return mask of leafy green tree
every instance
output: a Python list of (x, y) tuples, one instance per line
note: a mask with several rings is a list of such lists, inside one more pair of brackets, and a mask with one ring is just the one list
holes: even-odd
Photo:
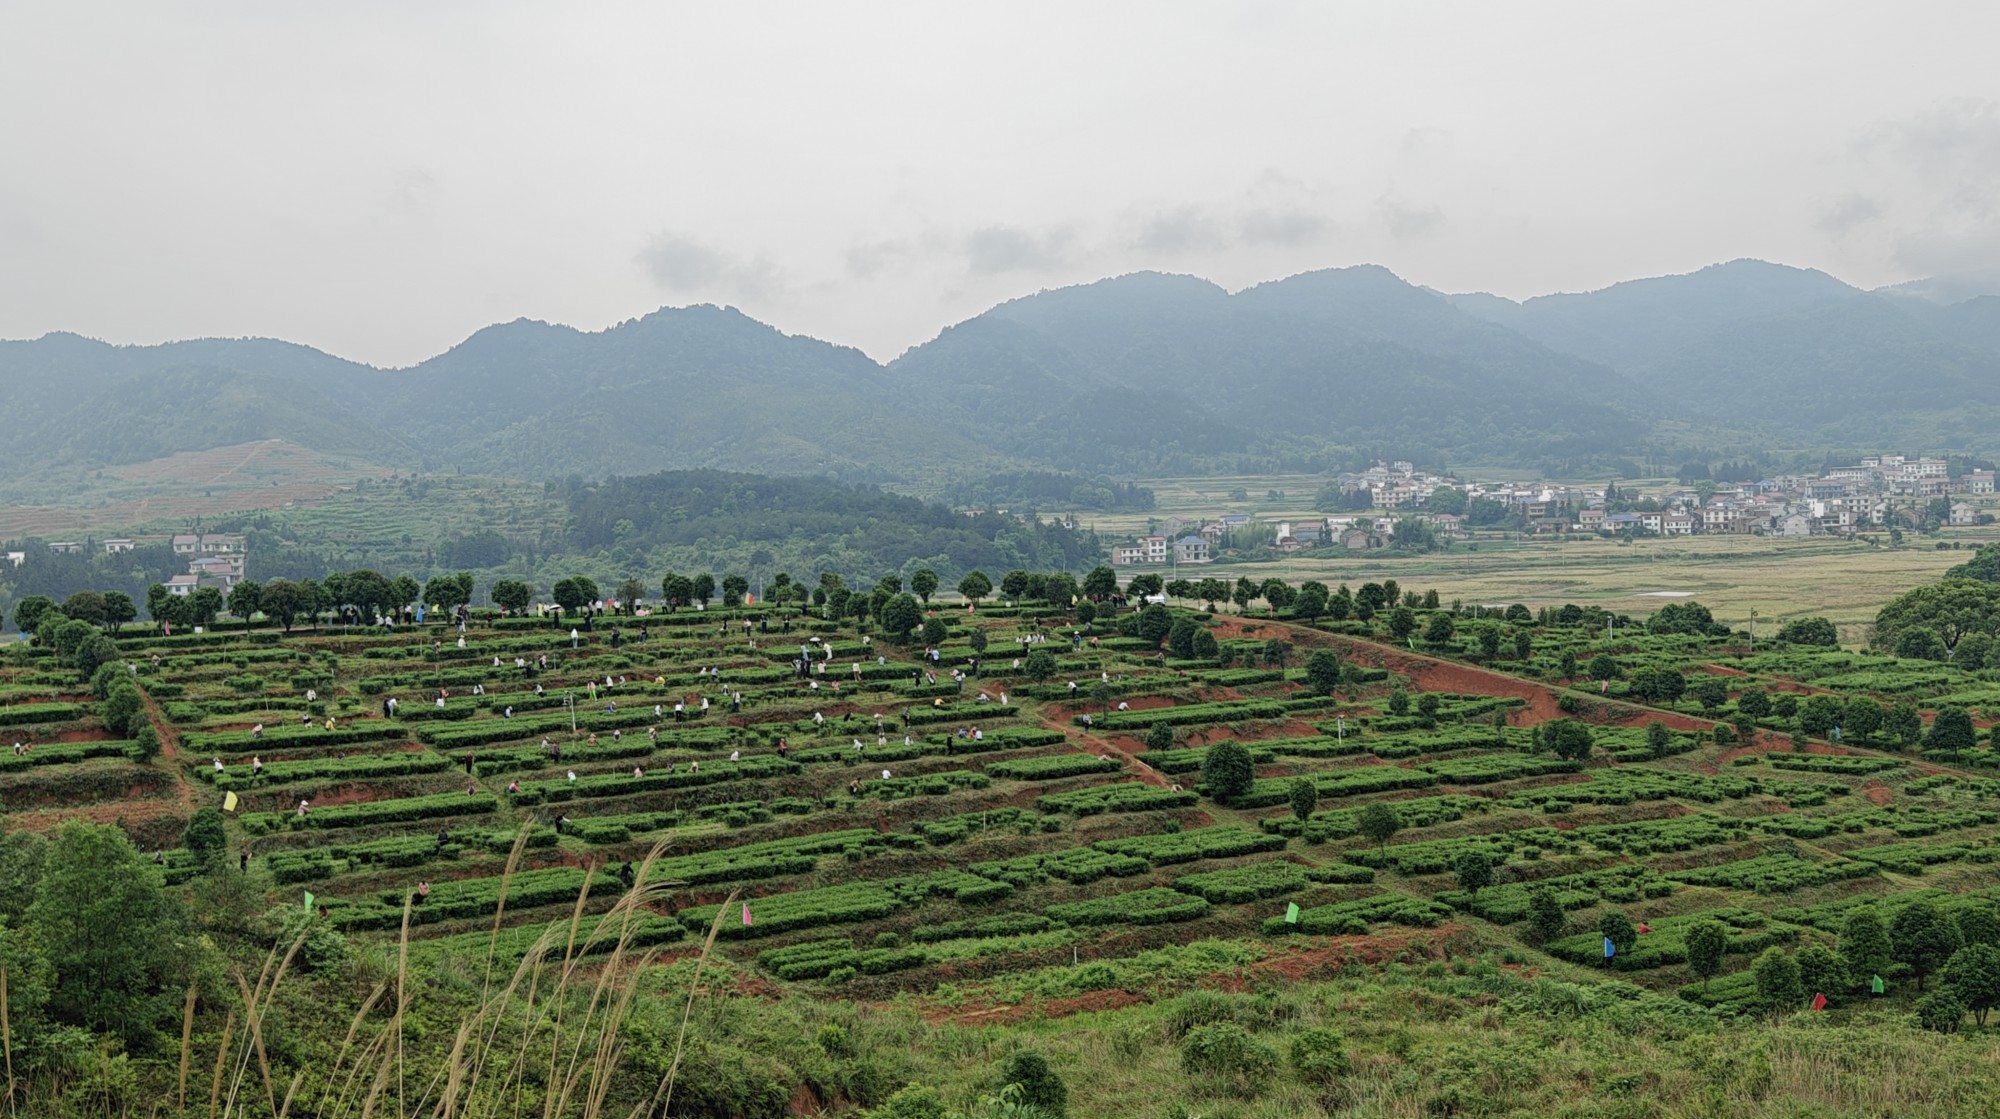
[(1777, 632), (1776, 639), (1782, 642), (1813, 646), (1836, 647), (1839, 643), (1837, 629), (1827, 618), (1814, 616), (1795, 619), (1784, 624)]
[(1408, 607), (1398, 606), (1388, 612), (1387, 627), (1392, 637), (1399, 642), (1406, 642), (1415, 631), (1418, 623), (1415, 611)]
[(1910, 626), (1900, 631), (1894, 649), (1894, 656), (1905, 659), (1917, 659), (1933, 661), (1945, 661), (1949, 656), (1948, 648), (1935, 631), (1926, 626)]
[(1250, 602), (1256, 599), (1259, 595), (1260, 585), (1246, 575), (1238, 579), (1233, 586), (1230, 597), (1237, 607), (1239, 612), (1246, 612)]
[(948, 627), (942, 619), (935, 617), (927, 617), (922, 621), (921, 634), (924, 645), (933, 646), (941, 645), (945, 640), (948, 634)]
[(104, 625), (107, 630), (115, 634), (123, 625), (134, 620), (137, 616), (137, 608), (131, 597), (123, 591), (111, 590), (103, 593)]
[(222, 593), (218, 588), (209, 586), (196, 588), (188, 597), (189, 611), (193, 625), (205, 627), (212, 626), (215, 619), (222, 611), (225, 605)]
[(1060, 608), (1068, 608), (1079, 594), (1075, 580), (1066, 573), (1049, 573), (1044, 577), (1043, 592), (1044, 600)]
[(1291, 599), (1291, 608), (1293, 616), (1308, 622), (1328, 613), (1330, 604), (1326, 587), (1316, 581), (1308, 581), (1301, 586)]
[(1201, 772), (1211, 795), (1218, 803), (1226, 804), (1249, 791), (1254, 782), (1254, 767), (1248, 750), (1241, 744), (1232, 740), (1225, 740), (1210, 746), (1204, 754)]
[(1138, 615), (1138, 636), (1151, 647), (1156, 647), (1168, 638), (1174, 626), (1174, 619), (1170, 610), (1163, 604), (1154, 603), (1146, 606)]
[[(1556, 674), (1559, 679), (1568, 680), (1576, 678), (1579, 668), (1577, 658), (1572, 651), (1566, 650), (1559, 656)], [(1611, 667), (1616, 668), (1614, 660)]]
[(124, 737), (132, 737), (147, 721), (144, 697), (137, 687), (129, 683), (121, 683), (113, 688), (101, 707), (100, 718), (107, 728)]
[(1293, 779), (1287, 784), (1287, 800), (1295, 818), (1302, 821), (1308, 818), (1317, 806), (1318, 798), (1318, 788), (1310, 777), (1301, 776)]
[(881, 621), (884, 629), (892, 638), (900, 642), (907, 639), (908, 635), (923, 622), (922, 608), (915, 597), (907, 593), (899, 593), (891, 598), (884, 606)]
[(1502, 631), (1499, 626), (1487, 624), (1477, 627), (1477, 641), (1482, 657), (1488, 660), (1496, 658), (1500, 651), (1502, 643)]
[(1164, 752), (1173, 749), (1174, 741), (1172, 729), (1166, 722), (1159, 722), (1149, 728), (1143, 740), (1143, 744), (1148, 752)]
[(1000, 586), (1003, 596), (1010, 601), (1019, 601), (1026, 597), (1029, 576), (1025, 570), (1016, 569), (1008, 572), (1003, 578)]
[(425, 584), (421, 596), (425, 602), (449, 613), (462, 605), (469, 605), (473, 597), (475, 582), (470, 572), (460, 572), (455, 574), (435, 576)]
[(689, 592), (691, 600), (705, 608), (707, 604), (716, 594), (717, 585), (713, 575), (706, 572), (691, 576)]
[(1954, 754), (1973, 749), (1976, 745), (1976, 733), (1969, 714), (1965, 708), (1956, 706), (1943, 706), (1938, 709), (1926, 738), (1927, 749), (1945, 751)]
[(1219, 643), (1211, 631), (1203, 627), (1197, 627), (1192, 640), (1192, 655), (1198, 659), (1213, 659), (1219, 657), (1221, 650)]
[(1401, 688), (1393, 688), (1388, 699), (1388, 704), (1391, 714), (1399, 716), (1406, 715), (1410, 708), (1410, 698)]
[(1389, 803), (1376, 801), (1363, 806), (1356, 816), (1356, 824), (1359, 834), (1385, 848), (1389, 840), (1401, 830), (1402, 824), (1397, 810)]
[(727, 574), (721, 581), (722, 604), (727, 607), (741, 607), (749, 589), (748, 578), (738, 574)]
[(1630, 686), (1631, 694), (1643, 702), (1670, 706), (1679, 700), (1686, 687), (1686, 678), (1680, 670), (1668, 667), (1649, 667), (1641, 669), (1634, 674)]
[(936, 592), (940, 584), (939, 578), (934, 570), (927, 567), (919, 569), (910, 576), (910, 590), (922, 603), (928, 604), (932, 595)]
[(1330, 695), (1340, 683), (1342, 665), (1338, 656), (1329, 650), (1319, 649), (1312, 652), (1307, 656), (1305, 667), (1306, 684), (1314, 694)]
[(258, 612), (263, 588), (255, 581), (243, 580), (230, 589), (227, 599), (228, 612), (233, 616), (247, 622)]
[(551, 597), (558, 608), (566, 614), (578, 612), (598, 600), (597, 589), (593, 580), (583, 576), (572, 576), (557, 581), (551, 589)]
[(1844, 737), (1849, 740), (1866, 741), (1881, 729), (1887, 710), (1874, 699), (1864, 696), (1856, 696), (1847, 701), (1843, 710), (1841, 725)]
[(1711, 919), (1703, 919), (1692, 924), (1684, 933), (1684, 943), (1690, 969), (1701, 980), (1705, 992), (1710, 980), (1719, 973), (1727, 950), (1727, 929), (1721, 922)]
[(1672, 734), (1660, 720), (1654, 720), (1646, 727), (1646, 745), (1651, 756), (1656, 759), (1665, 757), (1669, 753), (1672, 743)]
[[(24, 634), (32, 633), (39, 629), (41, 622), (50, 615), (58, 612), (58, 608), (54, 601), (46, 596), (33, 595), (22, 598), (14, 607), (14, 619), (16, 628)], [(160, 588), (165, 594), (165, 587)]]
[(1431, 614), (1425, 629), (1424, 640), (1432, 646), (1444, 646), (1453, 639), (1455, 632), (1455, 624), (1451, 614), (1441, 611)]
[(1826, 737), (1838, 723), (1843, 713), (1843, 705), (1835, 698), (1825, 695), (1815, 695), (1808, 698), (1799, 710), (1799, 729), (1810, 737)]
[(1797, 697), (1790, 693), (1781, 693), (1772, 698), (1771, 709), (1771, 714), (1781, 720), (1790, 720), (1796, 716), (1800, 706)]
[(45, 856), (35, 898), (25, 917), (25, 930), (53, 976), (46, 1011), (55, 1021), (118, 1035), (135, 1048), (153, 1041), (157, 1025), (178, 1017), (179, 997), (198, 952), (189, 941), (185, 914), (159, 882), (157, 873), (141, 860), (122, 830), (70, 820), (59, 827)]
[(1636, 927), (1625, 912), (1614, 910), (1609, 910), (1600, 916), (1597, 930), (1603, 938), (1610, 940), (1617, 953), (1628, 953), (1636, 941), (1637, 932)]
[(1592, 733), (1587, 725), (1574, 719), (1562, 718), (1542, 724), (1538, 731), (1542, 747), (1568, 761), (1580, 761), (1588, 757), (1594, 744)]
[(2000, 1003), (2000, 947), (1981, 943), (1967, 945), (1954, 953), (1939, 973), (1942, 987), (1974, 1015), (1977, 1024), (1983, 1028), (1988, 1012)]
[(389, 605), (395, 608), (399, 608), (412, 604), (420, 597), (422, 590), (412, 576), (405, 574), (391, 580), (392, 596)]
[(967, 600), (976, 603), (991, 594), (993, 585), (989, 577), (979, 570), (973, 570), (961, 579), (957, 587), (958, 593)]
[(1903, 636), (1909, 629), (1925, 629), (1935, 641), (1926, 640), (1919, 645), (1927, 659), (1943, 659), (1945, 649), (1955, 645), (1963, 634), (1973, 632), (1992, 634), (2000, 629), (2000, 584), (1977, 581), (1948, 579), (1919, 587), (1886, 604), (1877, 614), (1871, 640), (1876, 650), (1895, 650), (1898, 656), (1913, 655), (1903, 653)]
[(510, 614), (516, 615), (524, 613), (533, 599), (534, 591), (530, 584), (517, 580), (498, 580), (490, 587), (489, 596), (494, 603)]
[(1174, 621), (1167, 638), (1167, 649), (1172, 656), (1184, 659), (1193, 657), (1193, 639), (1198, 627), (1191, 618), (1183, 617)]
[(1128, 595), (1137, 598), (1159, 595), (1164, 593), (1164, 583), (1162, 577), (1154, 572), (1133, 576), (1127, 587)]
[(1419, 716), (1428, 722), (1435, 722), (1441, 709), (1441, 700), (1438, 694), (1434, 692), (1427, 692), (1419, 695), (1416, 700), (1416, 706)]
[(1808, 997), (1822, 993), (1831, 1000), (1845, 994), (1849, 987), (1852, 966), (1834, 950), (1821, 943), (1813, 942), (1800, 947), (1794, 957), (1799, 968), (1803, 993)]
[(1611, 680), (1620, 678), (1621, 671), (1617, 661), (1607, 654), (1600, 653), (1593, 657), (1588, 666), (1588, 671), (1590, 678), (1600, 680)]
[(265, 584), (260, 595), (259, 606), (266, 616), (279, 623), (285, 632), (289, 633), (296, 620), (314, 610), (314, 595), (300, 584), (286, 579), (275, 579)]
[(213, 806), (197, 810), (189, 819), (183, 830), (182, 843), (202, 864), (211, 864), (227, 851), (228, 840), (221, 811)]
[(1115, 572), (1110, 566), (1098, 565), (1090, 570), (1085, 576), (1081, 585), (1081, 594), (1092, 601), (1100, 604), (1118, 592), (1118, 584)]
[(1739, 694), (1737, 701), (1738, 710), (1754, 719), (1762, 719), (1771, 713), (1771, 700), (1767, 693), (1760, 688), (1747, 688)]
[(71, 619), (102, 627), (105, 623), (105, 605), (103, 596), (100, 592), (86, 590), (73, 593), (64, 600), (61, 609), (62, 613)]
[(2000, 947), (2000, 914), (1990, 902), (1974, 900), (1963, 903), (1953, 914), (1953, 919), (1959, 931), (1961, 942), (1966, 945), (1982, 944)]
[(1766, 949), (1753, 966), (1755, 988), (1760, 1003), (1768, 1009), (1781, 1012), (1800, 1008), (1804, 997), (1799, 965), (1792, 956), (1779, 947), (1773, 946)]
[(1493, 883), (1494, 875), (1491, 855), (1484, 851), (1468, 850), (1460, 853), (1455, 859), (1453, 864), (1456, 881), (1460, 889), (1475, 893)]
[(1712, 713), (1728, 702), (1728, 690), (1726, 684), (1719, 678), (1711, 675), (1703, 677), (1693, 688), (1694, 698), (1704, 711)]
[(1533, 648), (1533, 640), (1530, 631), (1525, 628), (1518, 628), (1513, 631), (1512, 638), (1513, 651), (1516, 659), (1524, 661), (1528, 660), (1532, 654)]
[(1022, 1102), (1039, 1109), (1054, 1119), (1066, 1119), (1068, 1100), (1067, 1085), (1043, 1055), (1031, 1049), (1020, 1049), (1011, 1053), (1001, 1062), (996, 1079), (998, 1087), (1019, 1086)]
[(1030, 653), (1023, 663), (1023, 670), (1030, 679), (1040, 682), (1048, 680), (1056, 674), (1057, 662), (1053, 654), (1043, 648), (1037, 648)]
[(1899, 909), (1890, 922), (1889, 937), (1892, 958), (1908, 967), (1917, 980), (1919, 992), (1923, 990), (1926, 977), (1941, 967), (1960, 946), (1958, 930), (1933, 903), (1922, 899)]

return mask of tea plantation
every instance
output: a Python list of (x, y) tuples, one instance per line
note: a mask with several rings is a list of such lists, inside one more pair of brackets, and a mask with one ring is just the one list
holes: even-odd
[[(1115, 1044), (1121, 1007), (1195, 1017), (1160, 1027), (1178, 1061), (1153, 1107), (1184, 1099), (1187, 1114), (1316, 1114), (1410, 1098), (1434, 1115), (1535, 1111), (1553, 1082), (1452, 1079), (1435, 1066), (1392, 1089), (1396, 1018), (1342, 1015), (1395, 987), (1453, 1021), (1478, 1005), (1618, 1002), (1665, 1046), (1797, 1012), (1823, 1022), (1976, 1031), (2000, 993), (2000, 758), (1964, 707), (2000, 695), (2000, 670), (1760, 642), (1691, 619), (1684, 633), (1584, 610), (1462, 609), (1373, 584), (1371, 608), (1277, 612), (1128, 607), (1122, 596), (894, 604), (859, 614), (801, 603), (539, 616), (473, 612), (463, 624), (222, 624), (197, 635), (126, 626), (108, 653), (73, 630), (0, 657), (0, 805), (7, 817), (0, 899), (13, 1076), (109, 1106), (139, 1092), (275, 1115), (295, 1075), (296, 1114), (357, 1114), (386, 1053), (406, 1045), (430, 1069), (402, 1090), (412, 1102), (480, 1088), (439, 1087), (459, 1024), (528, 1013), (520, 1051), (569, 1025), (518, 1010), (558, 981), (569, 998), (616, 977), (636, 1009), (603, 1028), (632, 1051), (610, 1096), (625, 1114), (675, 1078), (671, 1114), (782, 1114), (799, 1107), (893, 1115), (926, 1082), (971, 1101), (998, 1050), (944, 1056), (937, 1029), (1089, 1017)], [(51, 901), (57, 870), (78, 860), (132, 880), (112, 900), (158, 895), (187, 910), (173, 949), (87, 1000), (93, 956), (46, 948), (88, 917)], [(1125, 1114), (1134, 1084), (1082, 1071), (1115, 1056), (1050, 1037), (1029, 1044), (1064, 1054), (1072, 1114)], [(873, 1013), (913, 1031), (893, 1057), (832, 1035)], [(815, 1035), (805, 1053), (759, 1048), (754, 1006)], [(1265, 1008), (1307, 994), (1322, 1037)], [(505, 1083), (543, 1091), (546, 1069)], [(394, 1010), (429, 995), (445, 1010)]]

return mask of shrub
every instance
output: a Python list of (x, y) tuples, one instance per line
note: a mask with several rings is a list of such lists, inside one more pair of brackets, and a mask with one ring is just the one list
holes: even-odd
[(1343, 1035), (1337, 1031), (1325, 1028), (1310, 1028), (1293, 1037), (1287, 1056), (1294, 1075), (1303, 1082), (1318, 1087), (1330, 1087), (1352, 1072), (1352, 1064), (1345, 1052)]
[(1181, 1067), (1186, 1074), (1213, 1079), (1229, 1094), (1246, 1098), (1256, 1096), (1260, 1086), (1278, 1067), (1277, 1053), (1233, 1022), (1219, 1022), (1192, 1028), (1181, 1042)]
[(1046, 1112), (1057, 1119), (1064, 1119), (1067, 1115), (1068, 1093), (1066, 1083), (1039, 1052), (1023, 1048), (1010, 1054), (1001, 1062), (996, 1079), (996, 1088), (1003, 1089), (1010, 1085), (1019, 1085), (1021, 1092), (1022, 1102)]
[(1915, 1009), (1919, 1023), (1923, 1028), (1946, 1034), (1957, 1032), (1966, 1012), (1966, 1007), (1949, 991), (1934, 991), (1916, 1000)]
[(1765, 950), (1754, 965), (1755, 986), (1759, 1000), (1766, 1008), (1776, 1011), (1797, 1009), (1804, 998), (1800, 969), (1796, 960), (1781, 948), (1774, 946)]

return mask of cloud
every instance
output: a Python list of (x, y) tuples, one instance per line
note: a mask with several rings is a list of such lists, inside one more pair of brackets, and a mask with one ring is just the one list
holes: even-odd
[(973, 231), (964, 239), (963, 248), (968, 271), (976, 275), (991, 275), (1021, 271), (1048, 271), (1065, 263), (1071, 235), (1065, 230), (1052, 230), (1037, 234), (1016, 226), (995, 225)]
[(1253, 244), (1292, 246), (1308, 244), (1319, 240), (1327, 230), (1328, 223), (1318, 215), (1303, 209), (1256, 209), (1245, 214), (1241, 220), (1240, 229), (1243, 240)]
[(1135, 247), (1147, 254), (1157, 256), (1174, 256), (1194, 252), (1209, 252), (1226, 247), (1226, 240), (1220, 225), (1195, 206), (1183, 206), (1154, 214), (1144, 219), (1134, 240)]
[(1444, 223), (1444, 216), (1440, 207), (1435, 204), (1420, 206), (1385, 197), (1377, 202), (1377, 212), (1393, 237), (1399, 240), (1409, 240), (1428, 234)]
[(656, 284), (670, 291), (682, 294), (729, 292), (753, 295), (770, 295), (782, 288), (783, 282), (774, 263), (762, 255), (747, 259), (739, 258), (684, 234), (661, 232), (653, 235), (637, 254), (637, 260)]
[(1872, 198), (1856, 194), (1849, 194), (1835, 201), (1815, 224), (1822, 230), (1839, 236), (1880, 218), (1883, 213), (1882, 207)]

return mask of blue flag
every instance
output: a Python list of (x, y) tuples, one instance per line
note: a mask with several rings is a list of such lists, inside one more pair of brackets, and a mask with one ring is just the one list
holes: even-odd
[(1609, 959), (1615, 955), (1615, 946), (1610, 938), (1606, 937), (1604, 940), (1604, 958)]

